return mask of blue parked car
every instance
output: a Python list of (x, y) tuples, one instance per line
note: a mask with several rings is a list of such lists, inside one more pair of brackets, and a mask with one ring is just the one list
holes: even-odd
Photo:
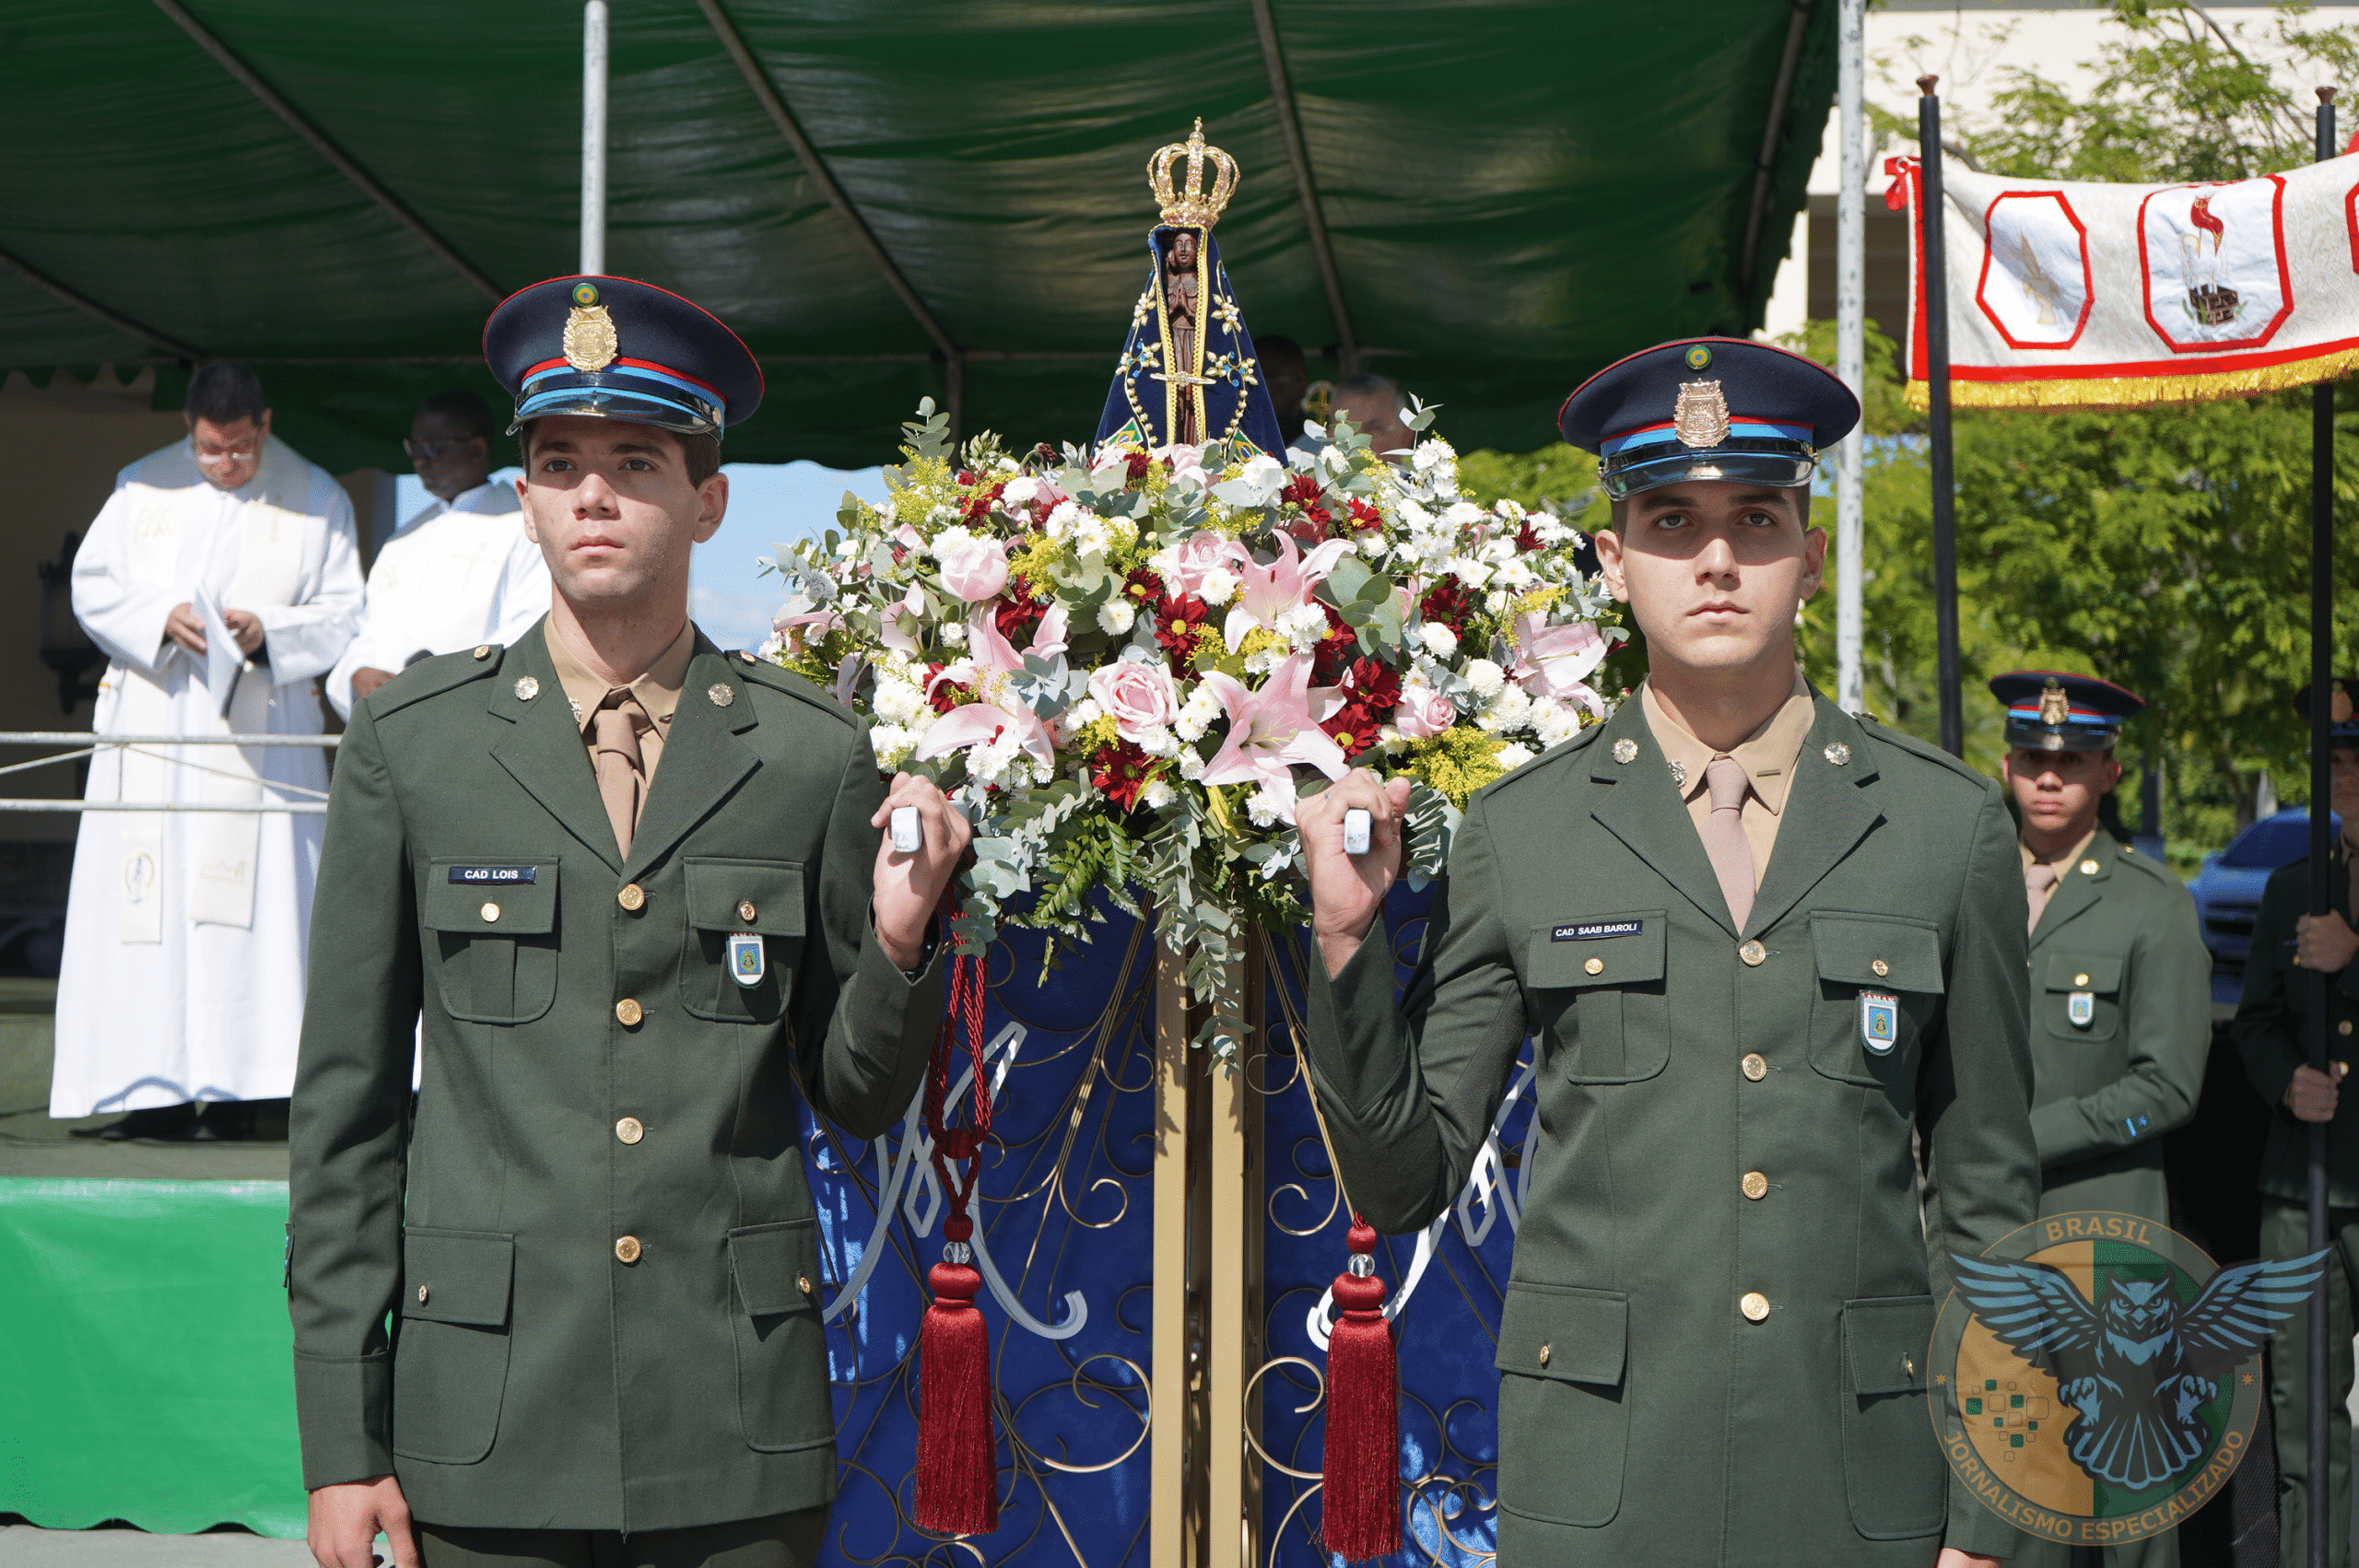
[[(2263, 889), (2272, 871), (2306, 857), (2310, 844), (2307, 809), (2295, 808), (2259, 820), (2238, 834), (2225, 849), (2206, 857), (2189, 886), (2197, 905), (2205, 943), (2213, 957), (2212, 995), (2213, 1003), (2232, 1008), (2239, 1001), (2244, 968)], [(2338, 817), (2330, 834), (2341, 832)]]

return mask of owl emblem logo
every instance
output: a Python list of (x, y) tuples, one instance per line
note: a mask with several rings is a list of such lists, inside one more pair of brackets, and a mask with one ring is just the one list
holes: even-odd
[(2047, 1217), (2002, 1240), (1979, 1258), (1952, 1254), (1954, 1288), (1941, 1313), (1933, 1344), (1933, 1422), (1954, 1469), (1987, 1497), (2009, 1493), (2037, 1533), (2073, 1544), (2119, 1544), (2157, 1532), (2222, 1490), (2249, 1445), (2261, 1395), (2259, 1357), (2273, 1327), (2300, 1314), (2323, 1276), (2325, 1253), (2216, 1268), (2191, 1242), (2141, 1216), (2087, 1212)]

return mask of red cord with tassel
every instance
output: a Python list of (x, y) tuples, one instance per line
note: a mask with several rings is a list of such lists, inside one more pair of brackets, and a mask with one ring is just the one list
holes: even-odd
[[(973, 1262), (969, 1205), (991, 1127), (991, 1091), (983, 1062), (984, 959), (957, 956), (952, 960), (945, 1019), (933, 1052), (924, 1106), (925, 1126), (933, 1142), (932, 1162), (947, 1202), (943, 1261), (931, 1268), (927, 1281), (934, 1298), (924, 1314), (920, 1339), (920, 1414), (913, 1519), (921, 1528), (946, 1534), (971, 1535), (992, 1532), (999, 1523), (988, 1328), (975, 1301), (983, 1281)], [(968, 1126), (945, 1127), (945, 1101), (962, 1024), (973, 1071), (972, 1115)], [(955, 911), (945, 899), (945, 925)], [(963, 1166), (963, 1182), (952, 1167)]]
[(1374, 1272), (1377, 1233), (1356, 1213), (1346, 1239), (1352, 1254), (1347, 1270), (1333, 1281), (1332, 1297), (1336, 1309), (1328, 1347), (1322, 1533), (1325, 1549), (1352, 1562), (1388, 1555), (1401, 1547), (1398, 1494), (1398, 1380), (1395, 1345), (1384, 1313), (1385, 1285)]

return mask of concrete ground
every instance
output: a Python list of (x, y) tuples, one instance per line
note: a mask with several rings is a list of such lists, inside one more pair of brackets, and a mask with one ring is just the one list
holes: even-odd
[(221, 1532), (190, 1536), (154, 1535), (134, 1529), (47, 1530), (21, 1523), (0, 1524), (0, 1568), (313, 1568), (311, 1553), (300, 1540), (279, 1540), (241, 1532)]

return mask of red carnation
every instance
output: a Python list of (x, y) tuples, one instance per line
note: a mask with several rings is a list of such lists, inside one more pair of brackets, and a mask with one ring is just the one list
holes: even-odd
[(1398, 673), (1379, 660), (1363, 656), (1352, 661), (1344, 681), (1345, 705), (1320, 727), (1336, 741), (1348, 758), (1356, 758), (1375, 743), (1379, 730), (1399, 705), (1402, 683)]
[(1380, 512), (1373, 506), (1356, 498), (1347, 498), (1345, 504), (1348, 517), (1352, 525), (1356, 531), (1363, 532), (1381, 529), (1383, 521)]
[(1018, 634), (1028, 634), (1045, 616), (1047, 605), (1038, 600), (1028, 580), (1019, 574), (1011, 574), (1007, 589), (993, 612), (996, 629), (1014, 647), (1018, 646)]
[(1431, 587), (1420, 602), (1419, 612), (1423, 619), (1446, 625), (1456, 634), (1462, 638), (1474, 608), (1473, 598), (1455, 575), (1449, 575), (1442, 578)]
[(1092, 784), (1120, 809), (1127, 811), (1135, 806), (1155, 765), (1154, 759), (1133, 743), (1118, 740), (1094, 752), (1090, 760)]
[(968, 523), (979, 523), (985, 520), (997, 504), (1007, 483), (1003, 479), (971, 495), (962, 509), (962, 516)]
[(1144, 480), (1151, 466), (1151, 457), (1144, 451), (1133, 451), (1126, 454), (1126, 484), (1135, 485)]
[(1205, 624), (1207, 611), (1201, 601), (1188, 594), (1160, 598), (1154, 610), (1156, 638), (1165, 650), (1175, 675), (1185, 675), (1191, 669), (1191, 660), (1198, 643), (1192, 628)]

